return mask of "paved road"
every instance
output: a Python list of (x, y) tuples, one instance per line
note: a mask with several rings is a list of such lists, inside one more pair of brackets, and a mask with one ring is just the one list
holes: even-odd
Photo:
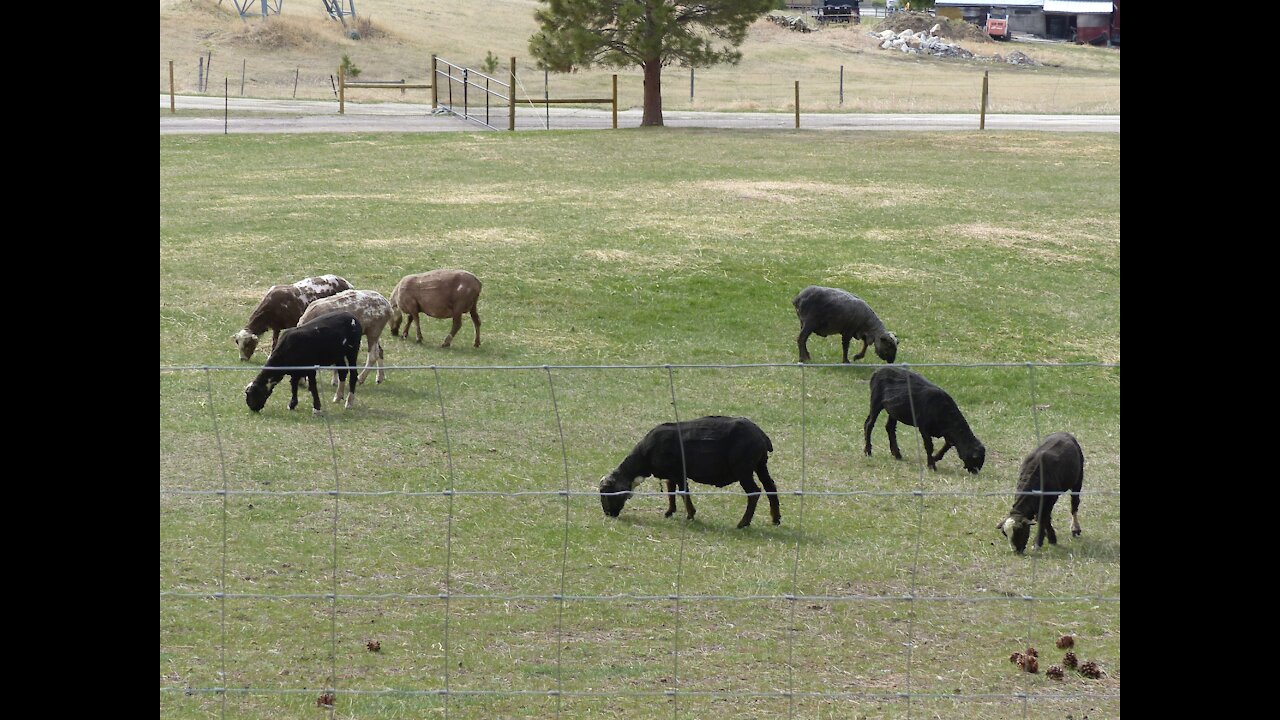
[[(432, 115), (430, 105), (399, 103), (347, 103), (345, 115), (337, 115), (337, 101), (260, 100), (239, 98), (230, 100), (230, 108), (239, 115), (231, 118), (226, 131), (236, 133), (440, 132), (481, 130), (484, 126), (447, 114)], [(977, 130), (979, 122), (978, 114), (801, 113), (801, 130), (888, 130), (911, 131)], [(1120, 115), (987, 115), (986, 128), (994, 130), (1030, 130), (1064, 132), (1120, 132)], [(794, 129), (794, 113), (772, 113), (664, 111), (665, 126), (755, 129)], [(160, 134), (214, 134), (224, 132), (223, 117), (184, 117), (182, 110), (223, 111), (224, 101), (221, 97), (177, 96), (177, 115), (160, 114)], [(550, 108), (550, 129), (601, 129), (611, 127), (609, 110)], [(545, 108), (517, 108), (517, 130), (545, 129), (548, 115)], [(643, 113), (637, 109), (618, 112), (620, 128), (638, 128)], [(505, 112), (494, 111), (489, 122), (505, 130), (507, 122)], [(167, 111), (170, 97), (160, 95), (160, 108)], [(255, 117), (248, 113), (262, 113), (276, 117)]]

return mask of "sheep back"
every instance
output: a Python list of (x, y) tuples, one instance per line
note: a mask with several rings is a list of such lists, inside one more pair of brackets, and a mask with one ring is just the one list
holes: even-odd
[[(1021, 466), (1016, 491), (1021, 493), (1038, 491), (1053, 492), (1079, 491), (1082, 487), (1084, 460), (1083, 451), (1076, 438), (1071, 433), (1059, 432), (1047, 436), (1044, 441), (1025, 458)], [(1037, 517), (1042, 496), (1018, 494), (1015, 499), (1010, 515), (1030, 519)], [(1044, 501), (1051, 506), (1057, 500), (1057, 496), (1045, 496)]]
[(401, 279), (391, 294), (394, 309), (411, 316), (420, 312), (435, 318), (451, 318), (470, 311), (475, 307), (483, 285), (475, 275), (465, 270), (441, 269), (424, 273), (409, 275)]
[[(687, 468), (687, 479), (717, 487), (725, 487), (750, 475), (773, 448), (770, 438), (750, 419), (743, 417), (709, 416), (679, 423), (664, 423), (653, 428), (635, 447), (616, 472), (621, 477), (631, 478), (640, 475), (652, 475), (662, 479), (679, 480), (683, 468)], [(684, 447), (682, 463), (681, 441)]]
[(876, 338), (888, 332), (876, 314), (864, 300), (844, 290), (818, 286), (809, 286), (800, 292), (792, 301), (801, 322), (813, 327), (812, 332), (822, 337), (848, 334), (874, 343)]
[(362, 326), (364, 335), (375, 342), (392, 316), (392, 304), (377, 291), (351, 289), (312, 302), (306, 309), (299, 320), (298, 325), (304, 324), (312, 320), (332, 313), (345, 311), (357, 316)]

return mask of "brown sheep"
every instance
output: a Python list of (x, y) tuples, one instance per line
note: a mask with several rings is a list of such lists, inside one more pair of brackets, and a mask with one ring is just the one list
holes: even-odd
[[(344, 311), (352, 314), (359, 320), (368, 343), (368, 358), (365, 368), (359, 377), (359, 382), (364, 383), (372, 368), (377, 365), (376, 382), (380, 384), (385, 379), (384, 362), (384, 355), (380, 341), (380, 336), (392, 315), (392, 307), (390, 302), (377, 291), (353, 290), (344, 291), (330, 297), (317, 300), (310, 304), (298, 322), (299, 326), (314, 319), (331, 313)], [(334, 372), (334, 382), (337, 383), (337, 371)]]
[(239, 350), (241, 361), (248, 361), (252, 356), (260, 340), (259, 336), (268, 329), (273, 330), (271, 350), (274, 351), (281, 331), (296, 326), (309, 304), (315, 300), (331, 296), (342, 291), (352, 289), (352, 285), (347, 280), (335, 275), (329, 274), (301, 280), (291, 285), (275, 285), (270, 288), (251, 314), (244, 328), (233, 335), (232, 340)]
[(391, 321), (392, 335), (398, 335), (403, 314), (409, 316), (402, 337), (407, 338), (411, 327), (417, 320), (417, 340), (420, 344), (423, 339), (419, 312), (435, 318), (452, 318), (454, 325), (440, 347), (449, 347), (462, 324), (462, 315), (469, 312), (475, 328), (475, 348), (480, 346), (480, 331), (481, 321), (478, 313), (477, 304), (482, 285), (476, 276), (464, 270), (441, 269), (423, 273), (405, 276), (397, 285), (390, 298), (393, 309)]

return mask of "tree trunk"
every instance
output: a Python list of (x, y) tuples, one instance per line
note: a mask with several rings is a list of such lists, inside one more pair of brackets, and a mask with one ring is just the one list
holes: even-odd
[(661, 72), (662, 66), (660, 60), (655, 59), (644, 64), (644, 99), (643, 116), (641, 126), (663, 126), (661, 87)]

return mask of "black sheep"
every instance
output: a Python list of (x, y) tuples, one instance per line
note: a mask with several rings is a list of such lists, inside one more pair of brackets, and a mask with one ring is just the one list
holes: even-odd
[(307, 378), (313, 399), (313, 411), (318, 414), (321, 410), (314, 366), (347, 366), (337, 371), (340, 379), (334, 403), (341, 399), (346, 389), (343, 381), (350, 377), (350, 392), (344, 407), (351, 408), (354, 403), (357, 376), (356, 367), (357, 356), (363, 331), (360, 321), (350, 312), (339, 312), (323, 316), (283, 332), (265, 367), (245, 389), (245, 397), (248, 407), (255, 412), (260, 411), (276, 386), (285, 375), (290, 375), (292, 395), (288, 408), (293, 411), (298, 403), (298, 384), (300, 379)]
[[(767, 495), (773, 524), (780, 525), (781, 518), (776, 486), (768, 471), (767, 458), (773, 447), (768, 436), (751, 420), (741, 417), (709, 416), (686, 422), (661, 424), (649, 431), (617, 468), (601, 479), (600, 488), (602, 506), (606, 515), (617, 518), (635, 486), (646, 477), (654, 476), (667, 481), (667, 492), (674, 493), (678, 486), (684, 500), (688, 519), (692, 520), (696, 513), (688, 491), (687, 479), (717, 487), (725, 487), (737, 481), (748, 495), (746, 511), (737, 527), (744, 528), (751, 523), (761, 491), (753, 478), (753, 472), (758, 475)], [(666, 518), (675, 514), (675, 497), (670, 494)]]
[(1051, 522), (1051, 512), (1061, 493), (1069, 492), (1071, 496), (1072, 536), (1082, 535), (1077, 515), (1083, 481), (1084, 456), (1078, 441), (1070, 433), (1060, 432), (1049, 435), (1040, 446), (1031, 452), (1022, 462), (1017, 487), (1017, 495), (1009, 515), (997, 528), (1010, 540), (1013, 549), (1019, 554), (1023, 553), (1029, 538), (1031, 524), (1038, 522), (1039, 526), (1035, 543), (1037, 549), (1041, 547), (1046, 536), (1051, 544), (1056, 544), (1056, 534)]
[(895, 361), (897, 349), (897, 337), (887, 330), (876, 314), (865, 301), (850, 293), (840, 289), (816, 286), (808, 286), (792, 300), (801, 323), (801, 331), (798, 337), (799, 362), (810, 362), (810, 356), (807, 347), (807, 340), (811, 333), (824, 337), (837, 333), (842, 337), (843, 363), (851, 362), (848, 353), (851, 340), (856, 337), (862, 341), (862, 348), (852, 360), (858, 360), (864, 357), (869, 344), (873, 344), (877, 355), (888, 364)]
[[(880, 368), (870, 378), (870, 409), (864, 425), (866, 455), (872, 455), (871, 432), (882, 409), (888, 411), (886, 426), (891, 452), (896, 459), (902, 460), (896, 437), (896, 424), (900, 422), (919, 428), (930, 469), (936, 471), (936, 465), (953, 445), (969, 473), (977, 474), (985, 462), (985, 447), (976, 437), (953, 399), (944, 391), (917, 373), (900, 368)], [(933, 453), (932, 437), (942, 437), (945, 443), (935, 457)]]

